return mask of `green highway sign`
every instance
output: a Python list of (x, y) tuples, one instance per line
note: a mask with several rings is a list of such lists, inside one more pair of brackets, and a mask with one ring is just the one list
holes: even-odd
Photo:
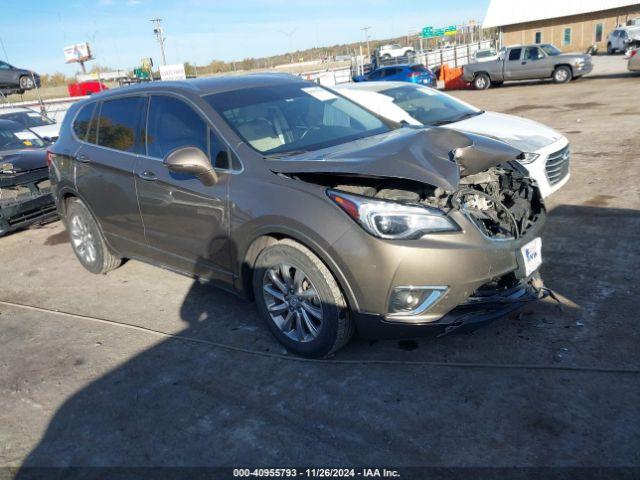
[(453, 26), (449, 26), (445, 28), (441, 28), (435, 29), (431, 26), (424, 27), (422, 30), (421, 35), (422, 38), (430, 38), (455, 35), (457, 32), (457, 28), (454, 24)]

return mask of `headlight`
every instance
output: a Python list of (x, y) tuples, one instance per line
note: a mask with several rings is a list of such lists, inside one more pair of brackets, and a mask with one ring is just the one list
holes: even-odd
[(518, 161), (522, 164), (529, 164), (535, 161), (535, 160), (539, 158), (539, 154), (527, 152), (524, 152), (519, 158), (518, 156)]
[(457, 225), (440, 211), (426, 207), (402, 205), (394, 202), (381, 201), (355, 195), (351, 195), (328, 189), (327, 194), (331, 199), (368, 232), (376, 237), (388, 239), (414, 239), (419, 238), (426, 234), (431, 233), (459, 231)]

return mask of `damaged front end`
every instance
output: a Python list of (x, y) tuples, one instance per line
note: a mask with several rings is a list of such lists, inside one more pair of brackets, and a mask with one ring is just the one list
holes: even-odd
[(47, 167), (26, 171), (16, 171), (8, 167), (9, 163), (4, 163), (4, 167), (0, 171), (0, 236), (17, 229), (25, 227), (34, 223), (55, 219), (57, 215), (55, 204), (52, 196), (48, 171)]
[[(377, 292), (379, 300), (373, 300), (364, 312), (354, 312), (359, 329), (365, 337), (375, 338), (393, 332), (393, 336), (414, 336), (418, 325), (440, 328), (446, 334), (461, 327), (483, 323), (508, 314), (523, 304), (546, 296), (536, 267), (530, 269), (520, 257), (531, 242), (538, 242), (546, 213), (544, 203), (537, 186), (516, 161), (522, 152), (501, 142), (477, 135), (436, 129), (407, 131), (386, 142), (370, 145), (365, 141), (357, 150), (332, 151), (319, 155), (269, 162), (272, 170), (281, 175), (324, 187), (329, 198), (373, 236), (386, 240), (383, 248), (392, 278), (382, 286), (380, 276), (375, 283), (366, 277), (366, 272), (379, 272), (380, 261), (372, 258), (372, 269), (362, 268), (367, 290)], [(395, 308), (394, 299), (397, 291), (401, 301), (412, 296), (416, 299), (415, 307)], [(424, 243), (407, 243), (407, 240), (424, 240)]]

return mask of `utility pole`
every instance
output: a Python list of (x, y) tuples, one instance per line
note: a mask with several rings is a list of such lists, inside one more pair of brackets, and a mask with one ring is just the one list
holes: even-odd
[(365, 33), (365, 39), (367, 46), (367, 50), (368, 58), (369, 62), (371, 57), (369, 40), (369, 35), (368, 31), (372, 28), (370, 26), (366, 26), (360, 29)]
[(164, 43), (165, 38), (163, 36), (164, 33), (161, 25), (162, 19), (160, 18), (157, 18), (149, 20), (154, 23), (154, 33), (159, 44), (160, 45), (162, 61), (162, 66), (166, 65), (166, 60), (165, 56)]

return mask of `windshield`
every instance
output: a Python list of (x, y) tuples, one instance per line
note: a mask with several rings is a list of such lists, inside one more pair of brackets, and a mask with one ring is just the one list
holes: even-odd
[(321, 87), (303, 83), (290, 84), (244, 89), (205, 96), (205, 100), (224, 118), (235, 132), (254, 149), (267, 156), (315, 150), (386, 132), (393, 128), (356, 104)]
[(45, 145), (44, 141), (31, 131), (18, 126), (14, 127), (4, 127), (0, 127), (0, 151), (4, 151), (44, 147)]
[(458, 121), (482, 113), (482, 112), (452, 98), (429, 88), (420, 86), (411, 86), (409, 85), (380, 91), (379, 93), (392, 98), (394, 103), (424, 125), (429, 126), (441, 125)]
[(552, 56), (560, 55), (561, 51), (554, 46), (549, 44), (545, 44), (540, 46), (540, 47), (547, 55)]
[(28, 128), (55, 124), (55, 122), (37, 112), (33, 111), (19, 111), (21, 112), (5, 113), (0, 112), (0, 119), (9, 120), (14, 121)]

